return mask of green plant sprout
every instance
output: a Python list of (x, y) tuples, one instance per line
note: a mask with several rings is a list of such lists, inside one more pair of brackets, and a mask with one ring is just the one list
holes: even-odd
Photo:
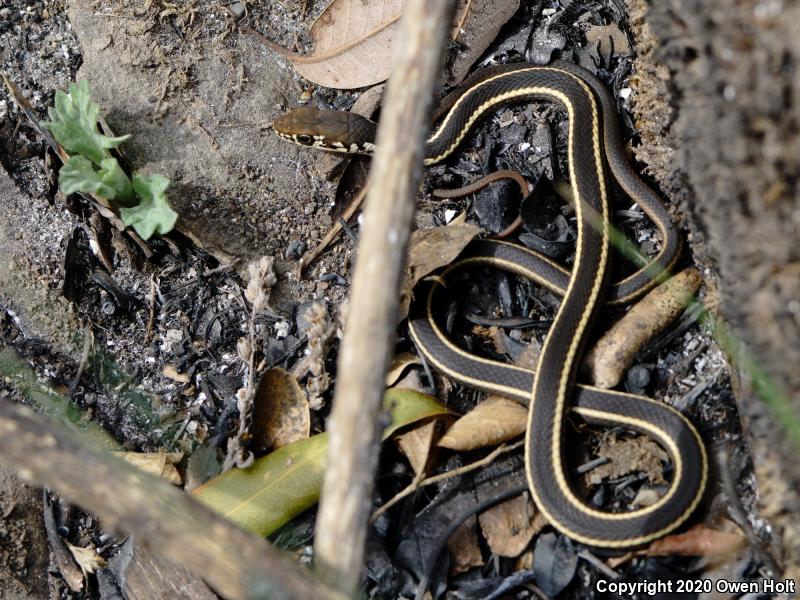
[(105, 199), (118, 209), (124, 225), (132, 227), (145, 241), (155, 233), (165, 234), (174, 227), (178, 215), (170, 206), (164, 193), (169, 183), (169, 179), (161, 175), (150, 176), (135, 174), (130, 179), (109, 151), (128, 139), (129, 135), (114, 137), (103, 135), (98, 128), (99, 106), (91, 100), (91, 90), (87, 79), (69, 85), (68, 93), (58, 90), (55, 96), (55, 106), (48, 111), (50, 121), (40, 123), (48, 129), (70, 156), (61, 169), (59, 175), (59, 188), (65, 195), (78, 192), (95, 194)]

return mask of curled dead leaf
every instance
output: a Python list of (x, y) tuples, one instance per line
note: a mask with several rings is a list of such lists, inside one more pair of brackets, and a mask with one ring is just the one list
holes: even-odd
[(165, 480), (174, 485), (181, 485), (182, 481), (180, 475), (175, 466), (182, 460), (183, 456), (182, 452), (169, 453), (162, 449), (160, 451), (147, 453), (131, 452), (115, 452), (113, 453), (145, 472)]
[[(615, 568), (636, 556), (722, 556), (732, 554), (744, 547), (747, 542), (746, 538), (737, 528), (733, 531), (726, 531), (710, 528), (703, 524), (698, 524), (684, 532), (670, 535), (654, 541), (646, 548), (634, 552), (630, 552), (620, 557), (609, 559), (609, 566)], [(731, 529), (736, 528), (731, 523)]]
[(537, 533), (545, 526), (546, 522), (537, 512), (527, 492), (488, 509), (479, 515), (479, 522), (484, 536), (492, 552), (498, 555), (508, 557), (517, 557), (524, 551), (533, 537)]
[(96, 571), (105, 567), (107, 562), (94, 548), (88, 547), (79, 547), (71, 544), (65, 540), (64, 542), (67, 547), (84, 574), (84, 576), (95, 573)]
[(308, 437), (310, 433), (310, 414), (308, 401), (295, 376), (280, 368), (273, 368), (266, 371), (259, 381), (254, 399), (252, 432), (254, 447), (258, 450), (269, 448), (279, 448)]
[(404, 280), (401, 291), (400, 314), (401, 319), (407, 316), (412, 294), (412, 290), (416, 283), (437, 269), (450, 264), (482, 230), (477, 225), (465, 223), (441, 227), (414, 231), (411, 235), (409, 246), (409, 258)]
[(396, 441), (398, 445), (409, 461), (416, 475), (420, 475), (424, 473), (433, 445), (437, 430), (437, 422), (433, 420), (410, 430), (397, 436)]
[(732, 532), (712, 529), (702, 524), (698, 524), (683, 533), (671, 535), (655, 541), (645, 550), (646, 556), (668, 556), (672, 555), (689, 556), (705, 556), (729, 554), (738, 550), (746, 544), (746, 538), (738, 531)]
[(471, 516), (458, 528), (450, 538), (447, 543), (451, 558), (450, 568), (451, 574), (460, 574), (474, 567), (478, 567), (484, 564), (483, 556), (481, 550), (477, 530), (477, 524), (475, 516)]
[(409, 352), (401, 352), (393, 358), (386, 377), (386, 383), (387, 387), (393, 386), (400, 378), (406, 370), (409, 367), (413, 365), (421, 365), (421, 361), (419, 357)]
[(527, 409), (514, 401), (497, 396), (489, 396), (469, 412), (456, 421), (448, 430), (439, 442), (439, 446), (454, 450), (465, 451), (495, 445), (515, 438), (525, 433), (527, 418)]

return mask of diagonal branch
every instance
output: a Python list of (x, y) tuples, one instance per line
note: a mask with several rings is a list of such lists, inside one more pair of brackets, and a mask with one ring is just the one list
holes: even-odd
[(337, 384), (330, 426), (329, 466), (323, 484), (315, 544), (317, 564), (326, 580), (349, 596), (356, 592), (361, 574), (369, 511), (378, 452), (378, 420), (385, 374), (394, 344), (400, 285), (422, 166), (423, 146), (431, 112), (431, 92), (438, 79), (448, 29), (452, 18), (454, 1), (409, 0), (405, 5), (401, 25), (400, 40), (377, 138), (378, 150), (372, 167), (345, 334), (339, 355)]
[(264, 541), (242, 531), (168, 484), (144, 473), (127, 463), (87, 444), (72, 428), (54, 425), (28, 408), (0, 398), (0, 460), (24, 479), (55, 488), (67, 498), (99, 516), (105, 527), (135, 534), (143, 541), (202, 577), (229, 600), (279, 599), (284, 600), (313, 598), (342, 600), (340, 596), (323, 587), (311, 574)]

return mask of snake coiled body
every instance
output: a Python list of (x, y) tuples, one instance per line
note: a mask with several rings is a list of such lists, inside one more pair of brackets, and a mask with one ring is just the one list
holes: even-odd
[[(706, 452), (697, 430), (682, 414), (666, 405), (641, 396), (576, 384), (576, 374), (594, 315), (604, 302), (625, 303), (656, 285), (657, 275), (671, 268), (680, 251), (680, 239), (657, 195), (637, 175), (626, 160), (613, 98), (596, 78), (573, 64), (560, 62), (549, 66), (509, 65), (480, 72), (443, 101), (441, 122), (426, 144), (426, 164), (438, 163), (453, 153), (477, 121), (487, 113), (510, 102), (545, 101), (559, 105), (568, 113), (568, 165), (577, 226), (577, 242), (573, 268), (569, 271), (540, 254), (506, 242), (483, 240), (471, 244), (465, 253), (436, 280), (418, 285), (409, 317), (409, 332), (420, 351), (436, 369), (466, 385), (517, 400), (529, 406), (525, 450), (527, 480), (535, 503), (555, 528), (577, 541), (598, 547), (621, 548), (642, 545), (681, 526), (697, 506), (705, 488), (708, 469)], [(533, 280), (563, 297), (534, 371), (473, 355), (453, 344), (444, 333), (439, 313), (448, 279), (460, 269), (477, 265), (493, 266)], [(603, 512), (587, 504), (574, 489), (565, 456), (566, 414), (571, 410), (590, 424), (625, 427), (652, 437), (669, 452), (675, 469), (667, 492), (651, 506), (624, 513)], [(609, 256), (609, 209), (606, 169), (659, 227), (663, 241), (661, 252), (637, 272), (608, 288)], [(335, 140), (316, 124), (301, 132), (298, 123), (278, 122), (274, 126), (281, 135), (301, 144), (337, 151), (371, 151), (371, 142), (338, 134)]]

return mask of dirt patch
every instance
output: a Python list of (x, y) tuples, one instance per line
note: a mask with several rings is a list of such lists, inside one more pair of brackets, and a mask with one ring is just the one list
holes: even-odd
[[(222, 4), (188, 4), (174, 10), (155, 3), (146, 11), (139, 2), (97, 2), (74, 0), (68, 3), (68, 14), (84, 50), (84, 63), (77, 75), (95, 82), (95, 94), (114, 130), (133, 134), (124, 149), (132, 166), (145, 172), (166, 174), (172, 181), (169, 194), (183, 222), (209, 251), (220, 249), (230, 255), (246, 259), (267, 254), (275, 257), (286, 271), (303, 250), (314, 245), (331, 225), (329, 200), (335, 185), (325, 180), (316, 159), (272, 135), (268, 127), (274, 119), (295, 104), (306, 89), (312, 103), (323, 102), (347, 109), (358, 95), (354, 93), (331, 93), (301, 84), (288, 62), (264, 46), (255, 36), (240, 34), (234, 14)], [(249, 24), (272, 40), (282, 40), (303, 30), (307, 21), (299, 11), (289, 11), (277, 3), (254, 14)], [(298, 296), (307, 294), (312, 284), (297, 281), (288, 276), (291, 285), (285, 292), (297, 291)]]
[(0, 468), (0, 597), (24, 600), (46, 598), (48, 587), (46, 570), (49, 563), (49, 550), (42, 522), (42, 495), (39, 489), (30, 487), (24, 484), (5, 468)]

